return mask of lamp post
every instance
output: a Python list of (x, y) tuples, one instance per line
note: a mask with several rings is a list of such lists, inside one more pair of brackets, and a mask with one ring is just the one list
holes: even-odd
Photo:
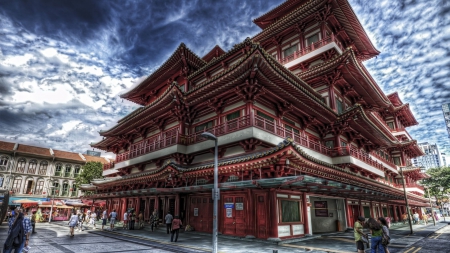
[(439, 187), (439, 189), (442, 193), (442, 197), (440, 202), (441, 204), (442, 211), (442, 215), (444, 218), (444, 222), (446, 222), (445, 215), (445, 211), (443, 202), (444, 192), (444, 187)]
[(413, 229), (411, 221), (412, 216), (410, 212), (409, 203), (408, 201), (406, 189), (402, 166), (399, 166), (400, 168), (401, 175), (402, 179), (402, 183), (404, 192), (404, 196), (406, 204), (407, 211), (409, 218), (408, 216), (408, 221), (410, 228), (410, 234), (413, 234)]
[(213, 253), (217, 253), (218, 251), (218, 221), (217, 217), (218, 213), (218, 201), (220, 197), (220, 193), (218, 187), (218, 138), (211, 133), (207, 132), (203, 132), (200, 136), (209, 140), (214, 140), (215, 144), (214, 163), (214, 183), (213, 194), (212, 192), (214, 202), (213, 207), (213, 225), (212, 246), (212, 251)]
[(429, 188), (426, 188), (428, 197), (429, 197), (430, 208), (431, 210), (431, 215), (433, 220), (434, 226), (436, 225), (435, 216), (434, 218), (432, 207), (431, 197), (429, 192)]
[(49, 224), (51, 221), (52, 217), (52, 213), (54, 202), (54, 195), (55, 195), (53, 191), (53, 190), (55, 187), (56, 186), (52, 186), (48, 187), (51, 189), (52, 198), (51, 207), (49, 218)]

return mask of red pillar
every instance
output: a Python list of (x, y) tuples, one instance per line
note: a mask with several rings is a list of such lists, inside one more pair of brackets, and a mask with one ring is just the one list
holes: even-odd
[[(360, 216), (364, 216), (364, 210), (360, 199), (359, 201), (360, 215)], [(367, 217), (366, 217), (364, 218), (369, 218)]]
[(254, 209), (254, 203), (251, 190), (247, 188), (246, 190), (248, 207), (247, 209), (246, 216), (248, 217), (246, 226), (247, 228), (247, 235), (249, 235), (254, 236), (255, 234), (254, 230), (255, 224), (255, 219), (253, 213), (256, 213)]
[[(351, 224), (350, 217), (353, 217), (353, 214), (351, 212), (351, 206), (349, 209), (348, 200), (346, 197), (344, 200), (344, 204), (345, 212), (347, 216), (347, 227), (353, 227), (354, 224)], [(352, 220), (354, 220), (353, 218)]]
[(278, 238), (278, 228), (277, 201), (276, 193), (275, 189), (270, 189), (269, 197), (270, 199), (270, 208), (269, 206), (270, 212), (270, 224), (271, 224), (269, 233), (269, 237), (272, 238)]
[(175, 212), (174, 210), (175, 214), (173, 215), (178, 216), (180, 215), (179, 208), (180, 208), (179, 206), (180, 198), (179, 193), (177, 193), (175, 199)]
[(330, 84), (329, 88), (329, 92), (330, 106), (333, 110), (337, 111), (336, 104), (336, 99), (334, 89), (334, 84)]

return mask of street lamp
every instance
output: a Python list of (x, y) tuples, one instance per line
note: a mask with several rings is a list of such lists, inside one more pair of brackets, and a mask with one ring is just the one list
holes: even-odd
[(444, 218), (444, 222), (446, 222), (445, 217), (445, 211), (443, 202), (444, 192), (444, 187), (440, 186), (442, 187), (439, 187), (439, 189), (442, 193), (442, 197), (440, 203), (441, 201), (442, 215)]
[(407, 211), (409, 218), (408, 216), (408, 221), (410, 228), (410, 234), (413, 234), (413, 230), (411, 221), (412, 217), (412, 216), (410, 212), (409, 203), (408, 201), (406, 189), (404, 176), (403, 173), (402, 166), (399, 166), (400, 168), (401, 175), (402, 179), (402, 183), (404, 192), (404, 196), (406, 204)]
[(212, 246), (213, 250), (212, 251), (213, 253), (217, 253), (218, 251), (218, 222), (217, 218), (218, 212), (218, 201), (220, 197), (220, 193), (218, 187), (218, 138), (214, 135), (213, 134), (208, 132), (203, 132), (205, 133), (200, 134), (200, 136), (209, 140), (214, 140), (215, 144), (214, 163), (214, 186), (212, 195), (213, 197), (214, 202), (213, 207), (213, 225)]
[(52, 198), (51, 207), (49, 219), (49, 224), (51, 221), (52, 217), (52, 213), (54, 202), (54, 195), (55, 195), (53, 191), (53, 190), (55, 187), (56, 186), (52, 186), (48, 187), (51, 189)]

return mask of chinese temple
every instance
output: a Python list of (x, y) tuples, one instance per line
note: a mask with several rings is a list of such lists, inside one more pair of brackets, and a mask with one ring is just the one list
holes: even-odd
[(393, 221), (399, 221), (402, 214), (407, 212), (402, 183), (402, 168), (410, 208), (419, 208), (427, 206), (423, 188), (417, 181), (427, 176), (411, 165), (411, 158), (424, 155), (405, 128), (418, 124), (408, 105), (402, 102), (397, 93), (386, 95), (362, 64), (379, 54), (366, 33), (347, 0), (289, 0), (253, 21), (263, 30), (252, 38), (248, 38), (228, 51), (216, 46), (203, 57), (196, 56), (183, 42), (159, 68), (138, 85), (120, 96), (141, 106), (108, 130), (99, 132), (103, 139), (91, 147), (116, 153), (116, 162), (104, 166), (104, 178), (95, 180), (81, 188), (92, 193), (85, 198), (104, 199), (109, 210), (115, 209), (121, 215), (130, 208), (143, 212), (146, 220), (156, 208), (161, 219), (169, 212), (180, 216), (184, 224), (190, 224), (196, 231), (212, 232), (214, 142), (200, 137), (203, 132), (210, 132), (218, 138), (218, 161), (220, 196), (219, 209), (219, 232), (226, 235), (277, 240), (300, 237), (314, 233), (342, 231), (353, 226), (357, 216), (374, 217), (392, 217)]

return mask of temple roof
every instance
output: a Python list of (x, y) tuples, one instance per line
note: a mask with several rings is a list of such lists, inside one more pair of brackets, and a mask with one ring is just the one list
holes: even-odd
[(294, 9), (295, 9), (303, 3), (307, 1), (303, 0), (287, 0), (268, 12), (253, 20), (253, 22), (263, 29), (267, 27), (274, 22), (280, 17), (285, 15)]
[(417, 125), (419, 124), (412, 113), (409, 107), (409, 103), (407, 103), (394, 108), (394, 111), (401, 122), (403, 126), (407, 127)]
[(146, 103), (142, 101), (142, 96), (149, 92), (152, 88), (156, 88), (156, 86), (163, 82), (167, 81), (170, 77), (179, 71), (185, 71), (188, 73), (197, 69), (198, 69), (207, 63), (199, 57), (189, 49), (188, 49), (184, 43), (181, 43), (171, 56), (155, 71), (148, 77), (137, 86), (131, 90), (121, 95), (120, 97), (129, 100), (138, 104), (144, 105)]
[(204, 56), (202, 58), (205, 62), (209, 62), (214, 58), (216, 58), (226, 53), (220, 46), (216, 45), (213, 49)]
[(403, 104), (403, 103), (400, 98), (398, 92), (394, 92), (392, 93), (387, 95), (387, 96), (393, 105), (397, 107), (398, 106), (404, 105)]
[[(291, 0), (286, 2), (276, 9), (274, 13), (270, 12), (266, 15), (257, 19), (258, 21), (272, 17), (283, 13), (288, 10), (282, 11), (289, 6), (299, 6), (287, 14), (278, 18), (261, 32), (254, 37), (253, 40), (263, 42), (267, 40), (270, 40), (280, 32), (292, 27), (298, 23), (314, 14), (316, 12), (320, 10), (330, 1), (328, 0), (312, 0), (303, 2), (295, 0)], [(374, 46), (365, 31), (347, 0), (332, 0), (331, 3), (332, 9), (332, 13), (347, 34), (349, 38), (354, 44), (361, 56), (361, 59), (367, 59), (377, 55), (380, 53)]]

